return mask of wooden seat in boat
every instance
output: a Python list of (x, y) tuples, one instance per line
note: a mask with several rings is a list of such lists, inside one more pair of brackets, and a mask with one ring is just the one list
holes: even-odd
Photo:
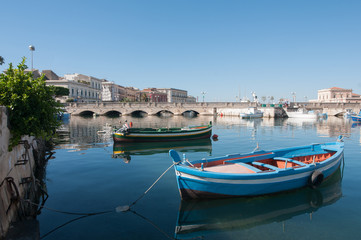
[(285, 164), (289, 163), (288, 162), (296, 164), (300, 166), (306, 166), (308, 165), (304, 163), (290, 158), (276, 157), (275, 156), (274, 160), (278, 160), (285, 161)]

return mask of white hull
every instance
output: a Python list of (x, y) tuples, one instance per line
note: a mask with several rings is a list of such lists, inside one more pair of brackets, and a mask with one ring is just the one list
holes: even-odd
[(320, 116), (318, 114), (312, 113), (308, 113), (292, 112), (287, 112), (288, 117), (291, 118), (297, 118), (312, 119), (316, 119)]
[(240, 116), (242, 118), (261, 118), (263, 117), (263, 113), (249, 114), (245, 113), (241, 113)]

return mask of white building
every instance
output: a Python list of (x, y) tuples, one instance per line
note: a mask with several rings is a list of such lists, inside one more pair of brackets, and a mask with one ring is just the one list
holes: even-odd
[[(101, 86), (102, 80), (97, 78), (80, 74), (74, 73), (76, 74), (67, 74), (62, 78), (54, 79), (50, 79), (46, 80), (46, 85), (50, 85), (67, 88), (69, 89), (69, 96), (62, 100), (64, 101), (68, 98), (74, 99), (74, 101), (85, 101), (87, 102), (100, 100), (101, 92)], [(50, 75), (50, 78), (54, 78), (54, 75)], [(48, 75), (50, 74), (46, 74), (46, 76)]]
[(350, 103), (361, 102), (361, 96), (358, 94), (352, 93), (352, 89), (345, 89), (337, 87), (333, 87), (331, 88), (318, 90), (318, 97), (317, 102), (339, 102)]
[(121, 101), (125, 98), (127, 97), (127, 92), (125, 87), (118, 85), (113, 82), (111, 82), (104, 80), (102, 83), (102, 98), (101, 96), (102, 101)]

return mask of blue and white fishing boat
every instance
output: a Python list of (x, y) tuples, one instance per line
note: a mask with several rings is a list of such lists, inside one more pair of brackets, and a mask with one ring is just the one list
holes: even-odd
[(361, 115), (357, 115), (355, 116), (351, 116), (352, 121), (357, 122), (361, 122)]
[(361, 109), (358, 115), (351, 115), (351, 117), (352, 121), (357, 122), (361, 122)]
[(338, 168), (343, 158), (344, 146), (341, 135), (336, 142), (309, 145), (269, 151), (259, 150), (246, 154), (233, 154), (215, 158), (190, 161), (184, 158), (183, 161), (175, 150), (170, 150), (169, 153), (173, 160), (177, 182), (180, 193), (182, 199), (213, 198), (245, 196), (254, 196), (268, 194), (290, 190), (308, 186), (317, 187), (322, 183), (323, 179), (332, 175)]

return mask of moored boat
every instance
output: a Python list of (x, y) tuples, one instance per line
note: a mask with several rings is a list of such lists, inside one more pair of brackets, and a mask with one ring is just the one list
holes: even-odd
[(357, 122), (361, 122), (361, 116), (359, 115), (355, 116), (351, 116), (352, 121)]
[(240, 117), (243, 118), (262, 118), (263, 116), (263, 112), (254, 107), (249, 107), (245, 113), (240, 113)]
[(322, 115), (317, 112), (313, 111), (309, 111), (304, 108), (299, 108), (296, 110), (287, 109), (286, 113), (289, 118), (296, 118), (313, 119), (317, 119), (321, 117)]
[(211, 121), (208, 125), (192, 126), (185, 127), (181, 128), (144, 128), (124, 127), (114, 131), (113, 134), (113, 138), (114, 142), (156, 142), (173, 141), (190, 140), (208, 138), (212, 135), (212, 125)]
[(358, 115), (354, 114), (356, 115), (352, 115), (350, 116), (352, 120), (352, 121), (357, 122), (361, 122), (361, 109)]
[(175, 150), (170, 150), (169, 154), (173, 159), (177, 182), (180, 193), (182, 199), (234, 197), (241, 196), (254, 196), (268, 194), (290, 190), (307, 186), (311, 186), (316, 187), (322, 183), (323, 179), (328, 177), (336, 171), (340, 164), (343, 157), (344, 144), (340, 135), (336, 142), (334, 142), (281, 149), (270, 151), (259, 150), (246, 154), (233, 154), (215, 158), (190, 161), (186, 159), (181, 159)]

